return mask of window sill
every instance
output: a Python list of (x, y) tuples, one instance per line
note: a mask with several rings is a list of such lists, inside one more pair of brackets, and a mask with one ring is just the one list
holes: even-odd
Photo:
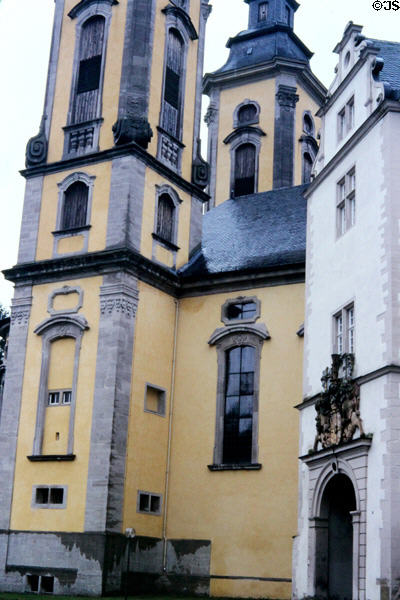
[(52, 232), (52, 235), (57, 236), (64, 235), (72, 235), (76, 233), (78, 233), (89, 230), (91, 227), (91, 225), (86, 225), (82, 226), (68, 229), (58, 230)]
[(177, 246), (171, 242), (167, 240), (155, 233), (152, 233), (152, 238), (164, 245), (169, 249), (175, 251), (175, 252), (180, 250), (180, 247)]
[(28, 460), (32, 462), (55, 462), (59, 461), (61, 462), (70, 461), (74, 461), (77, 455), (73, 454), (62, 454), (60, 455), (35, 455), (27, 456)]
[(262, 468), (262, 464), (256, 463), (248, 464), (216, 464), (208, 465), (208, 469), (211, 471), (217, 471), (248, 470), (259, 470)]

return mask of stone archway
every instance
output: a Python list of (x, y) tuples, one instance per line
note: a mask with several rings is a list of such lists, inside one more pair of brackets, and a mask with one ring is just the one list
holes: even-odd
[(321, 499), (315, 543), (315, 595), (327, 598), (335, 598), (339, 600), (351, 600), (354, 596), (353, 592), (357, 557), (354, 555), (355, 537), (359, 534), (354, 529), (358, 514), (356, 496), (353, 484), (347, 475), (338, 473), (329, 480), (324, 489)]

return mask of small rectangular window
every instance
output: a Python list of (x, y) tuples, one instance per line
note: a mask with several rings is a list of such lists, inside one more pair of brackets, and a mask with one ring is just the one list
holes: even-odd
[(341, 110), (338, 114), (338, 141), (340, 141), (346, 136), (349, 131), (353, 129), (355, 122), (355, 108), (354, 97), (352, 97)]
[(138, 491), (137, 506), (137, 512), (146, 513), (148, 514), (159, 515), (161, 514), (161, 510), (162, 496), (159, 494), (155, 494), (150, 492)]
[(59, 405), (60, 403), (60, 393), (58, 392), (49, 392), (48, 397), (48, 405), (51, 406)]
[(338, 137), (339, 141), (344, 138), (345, 132), (345, 126), (346, 120), (345, 109), (343, 108), (338, 114)]
[(37, 486), (36, 489), (34, 485), (32, 505), (32, 508), (65, 508), (66, 504), (66, 486)]
[(165, 416), (166, 408), (166, 391), (162, 388), (150, 384), (146, 384), (145, 395), (144, 410), (158, 415)]
[(63, 391), (63, 404), (71, 404), (72, 391), (70, 390), (67, 390)]
[(53, 593), (54, 589), (54, 577), (50, 576), (43, 576), (42, 574), (40, 584), (40, 589), (42, 593)]
[(354, 118), (355, 114), (354, 107), (354, 97), (347, 103), (346, 107), (347, 121), (347, 131), (350, 131), (354, 126)]
[(268, 4), (267, 2), (263, 2), (259, 4), (259, 8), (258, 19), (259, 22), (266, 21), (267, 19)]
[(334, 346), (333, 350), (335, 354), (354, 353), (355, 347), (355, 321), (354, 304), (351, 304), (346, 307), (334, 315)]

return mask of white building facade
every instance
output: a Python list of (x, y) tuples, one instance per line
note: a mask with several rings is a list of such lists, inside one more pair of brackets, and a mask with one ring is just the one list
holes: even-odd
[(300, 406), (300, 458), (298, 534), (294, 547), (293, 597), (312, 596), (376, 600), (398, 598), (400, 583), (400, 177), (399, 160), (400, 138), (400, 44), (366, 39), (361, 35), (361, 28), (350, 22), (335, 50), (339, 56), (336, 78), (329, 91), (327, 102), (319, 114), (322, 118), (321, 145), (314, 167), (316, 176), (308, 191), (305, 343), (304, 350), (304, 398)]

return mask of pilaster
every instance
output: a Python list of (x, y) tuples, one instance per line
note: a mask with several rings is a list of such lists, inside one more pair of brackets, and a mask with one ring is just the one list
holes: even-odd
[(273, 185), (274, 189), (284, 187), (289, 187), (293, 185), (294, 165), (295, 125), (295, 107), (300, 97), (296, 93), (296, 87), (289, 85), (281, 84), (277, 79), (277, 88), (275, 108), (274, 156)]
[(137, 279), (125, 273), (121, 272), (103, 276), (103, 285), (100, 290), (100, 316), (93, 410), (85, 519), (85, 531), (112, 532), (121, 533), (129, 406), (130, 402), (133, 346), (136, 310), (138, 301)]

